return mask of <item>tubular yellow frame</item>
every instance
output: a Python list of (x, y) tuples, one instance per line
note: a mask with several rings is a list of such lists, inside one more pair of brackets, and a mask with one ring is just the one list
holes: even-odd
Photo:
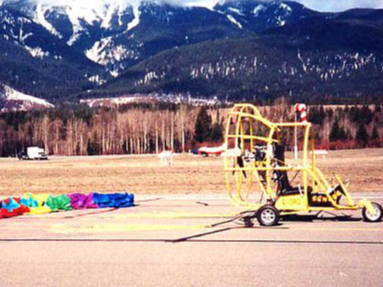
[[(237, 104), (230, 111), (227, 123), (225, 140), (226, 148), (234, 150), (234, 154), (226, 153), (224, 160), (224, 166), (229, 197), (235, 205), (247, 209), (256, 210), (266, 203), (274, 203), (281, 213), (294, 213), (325, 210), (357, 210), (366, 207), (371, 213), (375, 212), (367, 198), (362, 200), (357, 204), (354, 203), (346, 187), (337, 174), (336, 179), (342, 188), (347, 202), (345, 205), (339, 204), (331, 196), (332, 187), (324, 175), (315, 165), (314, 145), (311, 123), (298, 123), (290, 122), (274, 123), (263, 117), (257, 108), (250, 104)], [(302, 164), (290, 164), (286, 166), (278, 166), (273, 163), (273, 143), (281, 143), (281, 130), (286, 128), (303, 129), (303, 155)], [(279, 196), (272, 180), (273, 174), (277, 170), (302, 172), (303, 180), (302, 192), (295, 196)], [(266, 145), (266, 155), (264, 161), (258, 162), (254, 160), (241, 167), (237, 161), (237, 157), (245, 154), (246, 146), (250, 154), (255, 153), (255, 142)], [(309, 206), (309, 181), (312, 188), (312, 194), (324, 194), (332, 206), (328, 207)], [(264, 202), (256, 202), (251, 197), (253, 188), (255, 193), (259, 192)], [(265, 134), (261, 135), (254, 129), (257, 125), (266, 128)], [(265, 183), (260, 179), (260, 172), (264, 172)], [(309, 161), (309, 149), (312, 150), (311, 157)], [(235, 185), (232, 186), (234, 175)], [(245, 177), (244, 172), (249, 174)], [(245, 122), (247, 127), (245, 131)]]

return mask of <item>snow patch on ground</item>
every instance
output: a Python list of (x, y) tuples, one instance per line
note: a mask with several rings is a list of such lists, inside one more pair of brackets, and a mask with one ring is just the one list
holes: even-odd
[(149, 94), (132, 94), (120, 97), (112, 98), (104, 98), (84, 99), (79, 102), (87, 105), (92, 108), (99, 107), (113, 107), (133, 103), (151, 103), (156, 102), (177, 103), (175, 104), (183, 103), (187, 103), (198, 106), (203, 105), (208, 105), (212, 106), (221, 103), (232, 104), (231, 102), (225, 101), (221, 101), (216, 97), (211, 99), (197, 98), (193, 98), (189, 95), (181, 94), (165, 94), (151, 93)]
[(242, 25), (231, 15), (227, 15), (227, 17), (229, 20), (230, 21), (235, 25), (239, 27), (241, 29), (242, 29)]
[(26, 50), (34, 57), (36, 58), (43, 59), (45, 57), (47, 57), (51, 54), (48, 52), (44, 52), (40, 47), (34, 48), (30, 48), (32, 47), (25, 46)]
[(118, 9), (118, 7), (114, 6), (110, 7), (106, 10), (105, 16), (101, 24), (101, 28), (106, 28), (104, 29), (110, 28), (113, 16)]
[(36, 108), (53, 108), (54, 105), (45, 100), (22, 93), (6, 85), (0, 85), (0, 94), (3, 90), (3, 96), (6, 101), (5, 107), (1, 110), (2, 112), (6, 111), (17, 110), (25, 110), (23, 111), (30, 110)]
[(102, 62), (102, 58), (101, 60), (100, 55), (107, 46), (112, 42), (112, 38), (110, 37), (106, 37), (108, 38), (104, 38), (99, 41), (96, 41), (91, 49), (87, 50), (85, 54), (86, 54), (87, 58), (93, 61), (94, 62), (101, 64)]
[(284, 3), (281, 3), (280, 6), (280, 8), (285, 10), (289, 12), (292, 12), (292, 8), (288, 5)]
[(95, 75), (90, 77), (89, 76), (88, 81), (93, 82), (99, 85), (101, 85), (107, 82), (105, 81), (107, 80), (102, 79), (99, 75)]
[(99, 64), (105, 66), (112, 64), (115, 64), (122, 61), (126, 59), (137, 59), (137, 53), (133, 50), (128, 49), (125, 45), (116, 45), (115, 47), (112, 37), (108, 37), (94, 43), (93, 47), (85, 52), (87, 58), (94, 62)]
[(253, 12), (254, 16), (258, 16), (260, 13), (261, 12), (267, 9), (266, 8), (264, 5), (260, 4), (258, 6), (254, 8)]
[(117, 106), (137, 102), (141, 100), (141, 98), (133, 96), (124, 96), (126, 97), (110, 98), (104, 98), (90, 99), (80, 100), (80, 104), (81, 103), (85, 104), (92, 108), (95, 107), (99, 107), (106, 106), (110, 107), (111, 106)]
[(138, 5), (135, 5), (133, 8), (134, 19), (129, 23), (127, 27), (127, 31), (129, 31), (138, 26), (140, 22), (140, 16), (141, 12)]
[(230, 7), (228, 9), (232, 12), (242, 16), (244, 16), (244, 15), (239, 9)]
[[(71, 46), (77, 41), (80, 36), (82, 31), (84, 30), (81, 24), (81, 23), (80, 19), (82, 19), (89, 23), (88, 21), (91, 21), (91, 19), (97, 20), (93, 16), (92, 18), (91, 14), (85, 13), (88, 12), (83, 9), (77, 10), (77, 8), (67, 7), (66, 12), (71, 23), (72, 23), (73, 33), (67, 43), (70, 47)], [(84, 18), (79, 18), (81, 17), (79, 16), (84, 17)]]
[(44, 16), (48, 9), (49, 8), (45, 7), (40, 3), (37, 5), (36, 12), (37, 13), (36, 16), (37, 18), (35, 19), (37, 23), (41, 24), (44, 28), (54, 35), (60, 38), (61, 40), (62, 36), (45, 18), (45, 16)]
[(119, 71), (117, 70), (112, 70), (109, 72), (112, 77), (117, 78), (119, 75)]

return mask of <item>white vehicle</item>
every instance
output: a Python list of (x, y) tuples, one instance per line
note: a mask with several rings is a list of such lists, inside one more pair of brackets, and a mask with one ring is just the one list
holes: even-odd
[(19, 155), (19, 159), (22, 160), (48, 160), (48, 158), (46, 154), (45, 155), (45, 150), (38, 147), (28, 147), (26, 153), (23, 153)]
[(202, 147), (198, 149), (198, 154), (200, 154), (207, 157), (207, 156), (212, 155), (220, 155), (226, 151), (227, 149), (226, 145), (224, 144), (218, 147)]

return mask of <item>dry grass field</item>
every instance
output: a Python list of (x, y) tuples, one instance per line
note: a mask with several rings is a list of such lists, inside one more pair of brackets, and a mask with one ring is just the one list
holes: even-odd
[[(177, 155), (174, 159), (174, 166), (161, 166), (158, 157), (153, 156), (111, 156), (89, 157), (51, 157), (49, 161), (35, 161), (25, 162), (14, 159), (0, 159), (0, 195), (21, 195), (26, 192), (62, 194), (74, 192), (81, 192), (85, 193), (93, 191), (106, 192), (126, 191), (141, 194), (226, 194), (225, 178), (223, 170), (223, 159), (219, 157), (210, 157), (206, 158), (190, 155)], [(359, 192), (383, 191), (383, 149), (331, 151), (327, 159), (318, 159), (318, 165), (329, 178), (335, 173), (339, 173), (343, 179), (351, 179), (350, 192)]]

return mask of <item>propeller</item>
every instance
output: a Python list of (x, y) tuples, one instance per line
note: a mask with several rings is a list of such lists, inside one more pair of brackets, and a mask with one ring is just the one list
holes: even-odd
[[(237, 164), (238, 164), (240, 168), (244, 168), (244, 161), (242, 156), (238, 156), (240, 157), (237, 157)], [(247, 175), (245, 170), (242, 170), (242, 172), (245, 178), (247, 178)]]
[[(236, 158), (236, 164), (234, 162), (234, 168), (236, 165), (237, 164), (240, 168), (244, 168), (245, 166), (243, 156), (240, 145), (240, 142), (238, 142), (238, 144), (240, 155), (239, 154)], [(242, 172), (245, 178), (247, 178), (247, 175), (245, 170), (242, 170)], [(235, 172), (236, 171), (233, 171), (233, 176)]]

